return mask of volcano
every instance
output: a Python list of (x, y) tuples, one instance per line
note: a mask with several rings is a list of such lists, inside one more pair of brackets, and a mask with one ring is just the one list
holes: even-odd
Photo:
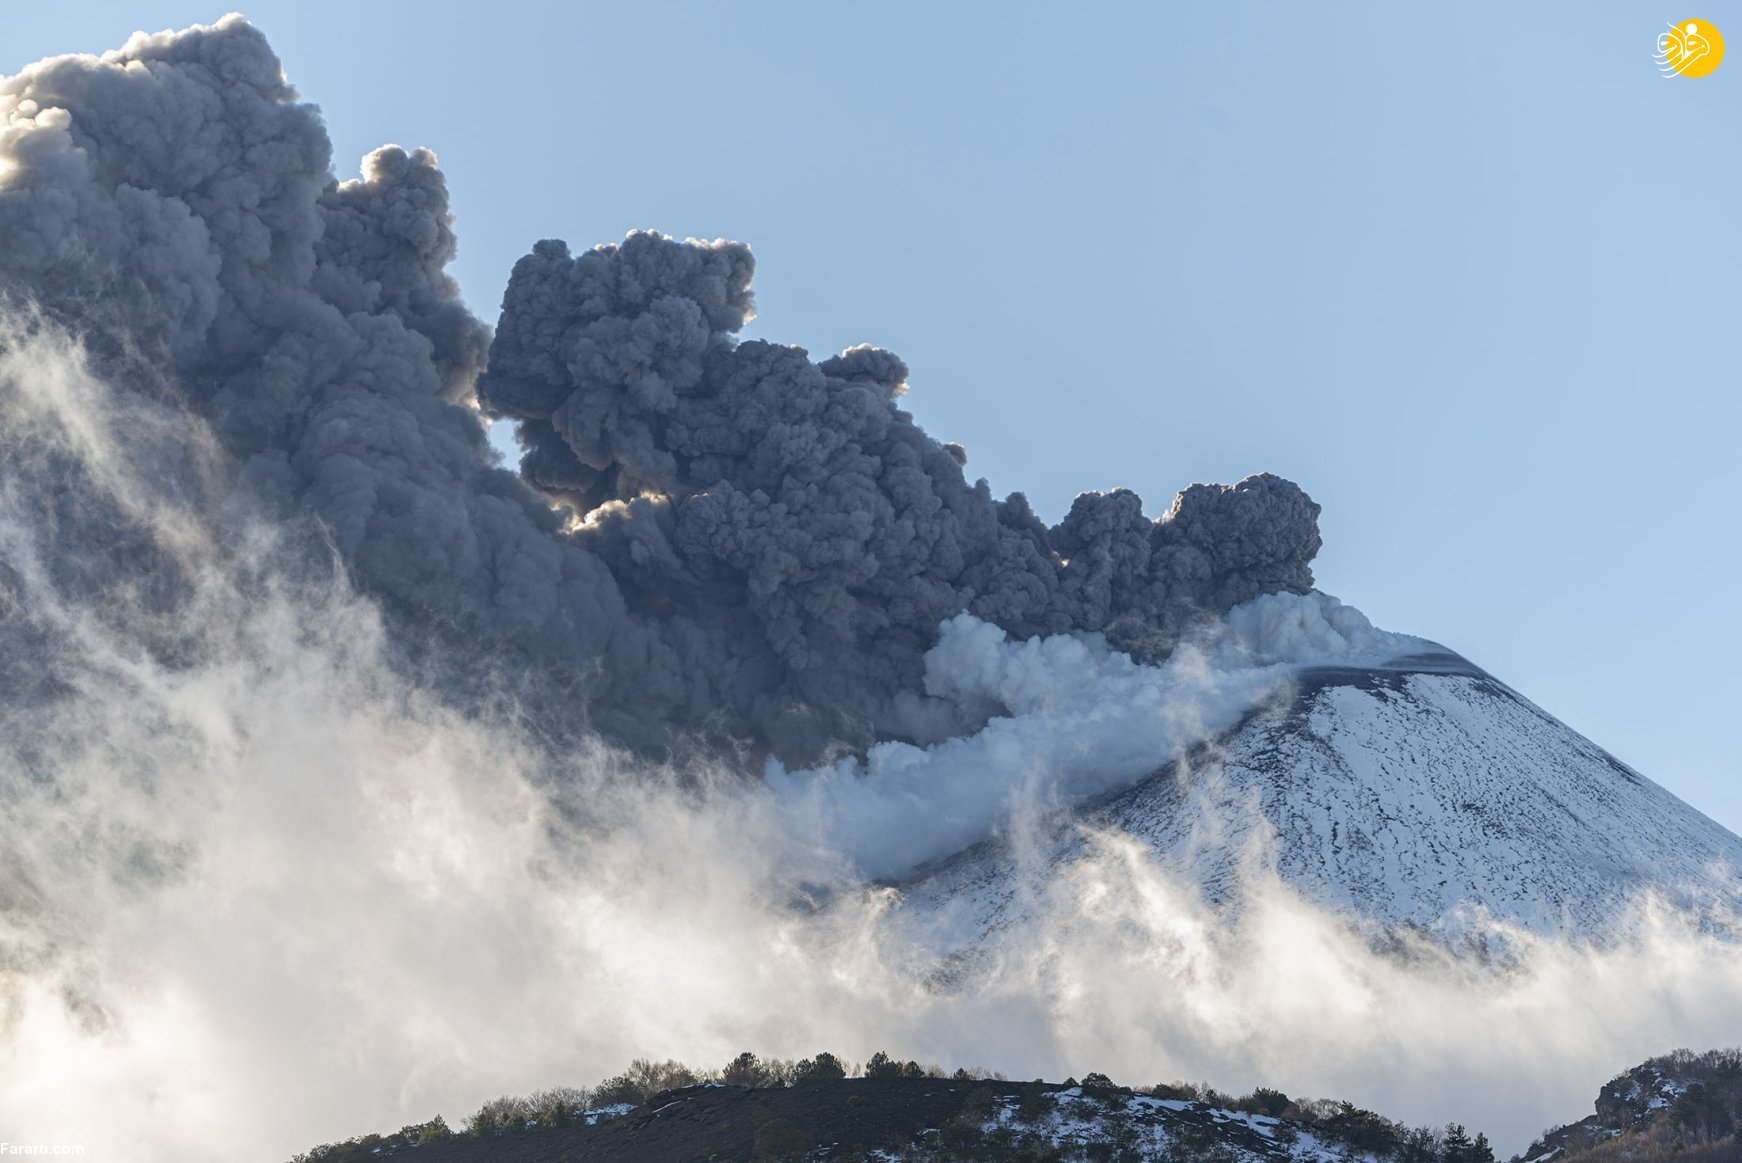
[(1017, 839), (1006, 833), (920, 869), (900, 883), (904, 906), (917, 914), (947, 917), (961, 946), (975, 947), (995, 938), (1029, 908), (1019, 887), (1036, 862), (1062, 871), (1084, 858), (1097, 834), (1132, 838), (1215, 908), (1237, 908), (1253, 872), (1270, 872), (1309, 902), (1342, 916), (1378, 942), (1411, 933), (1454, 944), (1501, 930), (1604, 944), (1625, 938), (1655, 904), (1707, 932), (1731, 935), (1742, 903), (1742, 840), (1463, 657), (1434, 643), (1425, 648), (1369, 665), (1302, 665), (1283, 691), (1204, 746), (1122, 791), (1052, 816)]

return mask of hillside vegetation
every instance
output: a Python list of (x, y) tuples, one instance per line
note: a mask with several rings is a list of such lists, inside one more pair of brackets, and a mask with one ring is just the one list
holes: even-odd
[(1696, 1053), (1683, 1049), (1647, 1061), (1613, 1078), (1598, 1094), (1593, 1114), (1573, 1124), (1550, 1128), (1523, 1156), (1532, 1163), (1606, 1163), (1610, 1161), (1700, 1163), (1742, 1160), (1742, 1048)]
[[(986, 1068), (946, 1069), (876, 1053), (860, 1067), (827, 1052), (800, 1060), (764, 1059), (746, 1051), (719, 1068), (698, 1070), (675, 1061), (639, 1060), (593, 1087), (559, 1087), (489, 1100), (453, 1127), (442, 1116), (386, 1134), (366, 1135), (299, 1154), (292, 1163), (369, 1163), (413, 1153), (418, 1163), (570, 1163), (791, 1160), (875, 1160), (881, 1163), (993, 1160), (1017, 1163), (1345, 1163), (1495, 1163), (1486, 1135), (1458, 1125), (1412, 1128), (1344, 1101), (1298, 1099), (1264, 1086), (1236, 1097), (1204, 1083), (1175, 1082), (1132, 1088), (1095, 1073), (1058, 1082), (1014, 1082)], [(1637, 1065), (1601, 1087), (1591, 1116), (1552, 1128), (1511, 1163), (1712, 1163), (1742, 1160), (1742, 1049), (1677, 1051)]]
[(1211, 1163), (1359, 1160), (1416, 1163), (1494, 1163), (1486, 1136), (1459, 1126), (1411, 1128), (1345, 1101), (1296, 1099), (1268, 1087), (1235, 1097), (1205, 1084), (1174, 1082), (1133, 1089), (1097, 1073), (1058, 1082), (1014, 1082), (983, 1068), (946, 1069), (877, 1053), (859, 1068), (828, 1052), (797, 1061), (762, 1059), (747, 1051), (717, 1070), (697, 1070), (680, 1063), (640, 1060), (594, 1087), (561, 1087), (489, 1100), (456, 1127), (439, 1116), (425, 1123), (321, 1146), (295, 1157), (295, 1163), (370, 1163), (414, 1150), (418, 1163), (505, 1161), (579, 1163), (590, 1160), (873, 1160), (886, 1161), (1007, 1160), (1048, 1163), (1076, 1160), (1205, 1160)]

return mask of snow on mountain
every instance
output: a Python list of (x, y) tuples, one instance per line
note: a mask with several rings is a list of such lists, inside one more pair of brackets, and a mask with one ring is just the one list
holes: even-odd
[(1325, 594), (1274, 593), (1243, 604), (1157, 665), (1141, 665), (1096, 634), (1061, 634), (1020, 640), (966, 613), (947, 620), (925, 660), (925, 701), (910, 716), (916, 725), (952, 724), (931, 746), (890, 740), (827, 767), (791, 773), (771, 761), (766, 782), (789, 812), (793, 831), (814, 830), (821, 847), (846, 854), (868, 876), (893, 876), (961, 850), (989, 835), (1014, 809), (1031, 802), (1081, 804), (1127, 788), (1238, 724), (1286, 691), (1304, 663), (1359, 665), (1433, 647), (1424, 640), (1376, 630), (1360, 612)]
[(1032, 907), (1022, 870), (1066, 868), (1086, 856), (1089, 832), (1112, 832), (1140, 840), (1167, 870), (1198, 886), (1213, 906), (1237, 905), (1247, 873), (1272, 871), (1305, 899), (1348, 918), (1377, 940), (1412, 929), (1454, 943), (1497, 927), (1604, 943), (1624, 936), (1652, 900), (1686, 914), (1707, 931), (1728, 932), (1742, 907), (1742, 840), (1624, 764), (1461, 656), (1422, 640), (1398, 640), (1407, 653), (1296, 666), (1276, 693), (1239, 721), (1139, 781), (1068, 812), (1055, 812), (1017, 838), (1009, 831), (923, 868), (901, 884), (904, 910), (948, 922), (958, 949), (982, 945)]
[(1077, 1085), (1042, 1095), (1040, 1116), (1025, 1123), (1015, 1101), (1001, 1100), (985, 1123), (985, 1130), (1018, 1129), (1068, 1158), (1095, 1158), (1098, 1146), (1109, 1156), (1145, 1160), (1212, 1157), (1232, 1163), (1362, 1163), (1387, 1157), (1384, 1153), (1364, 1151), (1295, 1122), (1244, 1111), (1220, 1108), (1193, 1101), (1170, 1100), (1123, 1092), (1094, 1095)]

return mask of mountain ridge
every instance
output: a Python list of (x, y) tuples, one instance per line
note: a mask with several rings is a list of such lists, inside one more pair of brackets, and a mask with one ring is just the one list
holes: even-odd
[(1303, 664), (1287, 693), (1248, 712), (1235, 727), (1132, 786), (1043, 819), (1019, 845), (1032, 854), (1018, 860), (1008, 832), (929, 864), (893, 883), (913, 914), (953, 915), (968, 948), (981, 947), (1020, 913), (1022, 863), (1067, 867), (1084, 856), (1086, 831), (1133, 837), (1216, 909), (1236, 905), (1253, 869), (1273, 874), (1308, 901), (1350, 920), (1377, 941), (1412, 932), (1452, 946), (1474, 941), (1492, 951), (1515, 936), (1557, 936), (1603, 944), (1626, 938), (1661, 902), (1705, 932), (1733, 936), (1742, 904), (1742, 839), (1568, 727), (1497, 678), (1449, 649), (1406, 653), (1381, 664)]

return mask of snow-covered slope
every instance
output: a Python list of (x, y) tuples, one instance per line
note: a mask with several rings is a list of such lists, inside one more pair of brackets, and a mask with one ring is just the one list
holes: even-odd
[(1602, 942), (1621, 936), (1640, 912), (1624, 906), (1651, 894), (1721, 931), (1742, 906), (1742, 840), (1619, 761), (1457, 654), (1433, 648), (1374, 665), (1304, 667), (1288, 691), (1191, 756), (1108, 798), (1056, 818), (1018, 843), (996, 838), (928, 867), (902, 885), (906, 909), (949, 919), (962, 946), (975, 946), (1029, 908), (1018, 868), (1067, 866), (1086, 852), (1083, 827), (1135, 836), (1214, 904), (1237, 903), (1244, 872), (1268, 867), (1305, 898), (1346, 915), (1377, 938), (1405, 927), (1455, 939), (1486, 917), (1539, 934), (1561, 934)]
[(1007, 1099), (997, 1102), (983, 1125), (986, 1132), (1008, 1136), (999, 1142), (1057, 1151), (1065, 1158), (1118, 1158), (1145, 1161), (1212, 1158), (1227, 1163), (1363, 1163), (1392, 1157), (1386, 1152), (1364, 1150), (1323, 1130), (1292, 1121), (1190, 1101), (1169, 1100), (1122, 1091), (1091, 1093), (1078, 1085), (1041, 1095), (1038, 1116), (1025, 1120), (1017, 1102)]

